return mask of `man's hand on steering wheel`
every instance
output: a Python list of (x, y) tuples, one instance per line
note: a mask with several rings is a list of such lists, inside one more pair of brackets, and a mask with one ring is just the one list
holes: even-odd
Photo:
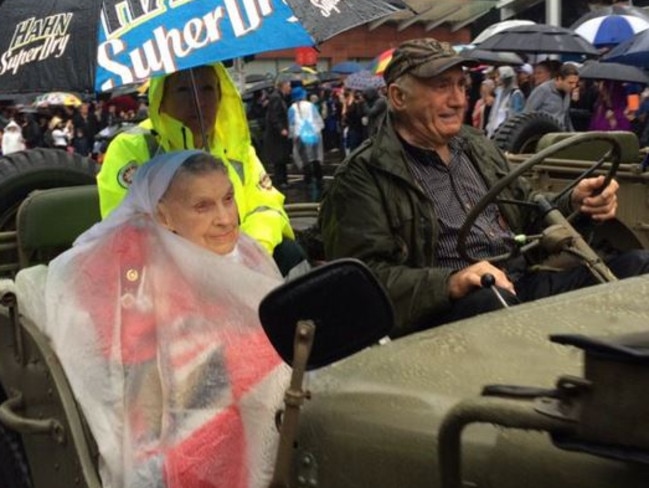
[(596, 221), (603, 221), (611, 219), (615, 217), (618, 203), (616, 194), (619, 186), (616, 180), (612, 179), (606, 188), (600, 190), (605, 181), (605, 176), (602, 175), (597, 177), (582, 179), (572, 191), (571, 197), (572, 207), (579, 212), (588, 216)]

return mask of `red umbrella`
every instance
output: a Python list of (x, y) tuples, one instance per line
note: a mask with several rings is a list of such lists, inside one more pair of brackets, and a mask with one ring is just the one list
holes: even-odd
[(121, 95), (111, 99), (106, 103), (109, 105), (115, 105), (118, 112), (122, 111), (127, 112), (131, 110), (136, 112), (138, 108), (138, 103), (136, 99), (131, 96), (127, 95)]

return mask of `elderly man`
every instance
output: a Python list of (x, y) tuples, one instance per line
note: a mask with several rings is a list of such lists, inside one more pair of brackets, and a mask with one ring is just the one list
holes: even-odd
[[(466, 107), (465, 80), (462, 65), (466, 60), (458, 56), (450, 45), (433, 39), (418, 39), (404, 42), (396, 49), (384, 75), (388, 92), (389, 112), (377, 134), (351, 154), (338, 171), (323, 201), (320, 222), (327, 258), (356, 257), (367, 263), (387, 289), (396, 313), (395, 337), (497, 308), (501, 306), (492, 291), (480, 287), (481, 276), (490, 273), (507, 301), (514, 303), (546, 296), (595, 283), (584, 266), (553, 273), (547, 272), (529, 273), (524, 263), (506, 263), (501, 269), (484, 260), (473, 264), (465, 261), (456, 250), (459, 231), (468, 211), (509, 169), (503, 154), (480, 131), (461, 125)], [(509, 249), (513, 233), (522, 232), (530, 223), (529, 209), (506, 205), (490, 205), (478, 219), (466, 242), (471, 255), (483, 259), (501, 254)], [(617, 183), (613, 181), (596, 196), (604, 181), (603, 176), (583, 180), (557, 204), (564, 213), (574, 208), (598, 222), (615, 216)], [(643, 250), (608, 262), (619, 277), (646, 271), (649, 267), (649, 259)], [(530, 199), (530, 191), (521, 179), (503, 191), (503, 198)]]
[(549, 114), (556, 118), (564, 130), (569, 131), (574, 131), (574, 127), (571, 120), (569, 111), (572, 97), (572, 92), (577, 88), (579, 81), (579, 72), (575, 65), (568, 63), (564, 63), (555, 77), (536, 86), (532, 91), (524, 107), (524, 112), (544, 112)]

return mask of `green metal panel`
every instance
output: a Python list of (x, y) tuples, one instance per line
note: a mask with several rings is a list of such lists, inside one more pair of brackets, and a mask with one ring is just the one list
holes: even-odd
[[(437, 460), (437, 432), (444, 415), (461, 400), (478, 396), (485, 384), (505, 384), (552, 388), (557, 377), (564, 374), (581, 375), (581, 351), (551, 343), (546, 338), (553, 333), (577, 333), (600, 336), (647, 330), (649, 322), (649, 277), (641, 277), (590, 288), (492, 313), (422, 332), (370, 349), (322, 370), (313, 372), (309, 382), (312, 397), (301, 419), (299, 451), (313, 455), (317, 469), (308, 472), (296, 458), (296, 486), (316, 486), (329, 488), (386, 487), (439, 487)], [(553, 446), (547, 434), (498, 428), (482, 424), (469, 426), (463, 435), (464, 476), (465, 486), (514, 487), (649, 487), (649, 467), (605, 459), (586, 454), (566, 452)], [(648, 377), (644, 385), (638, 385), (638, 394), (649, 404)]]

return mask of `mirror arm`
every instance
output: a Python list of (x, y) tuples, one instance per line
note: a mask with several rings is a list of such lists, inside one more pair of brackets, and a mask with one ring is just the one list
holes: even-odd
[(292, 372), (290, 384), (284, 396), (285, 409), (280, 430), (280, 437), (273, 475), (269, 488), (289, 488), (289, 479), (300, 410), (309, 393), (303, 390), (303, 380), (312, 346), (315, 333), (315, 324), (310, 320), (304, 320), (297, 323), (294, 341), (294, 355), (292, 365)]

